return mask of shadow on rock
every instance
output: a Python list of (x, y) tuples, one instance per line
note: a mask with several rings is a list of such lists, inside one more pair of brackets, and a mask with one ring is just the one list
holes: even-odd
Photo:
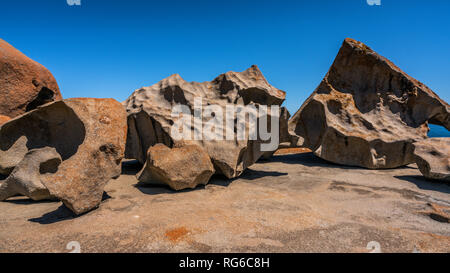
[[(267, 163), (274, 162), (289, 164), (302, 165), (306, 167), (323, 167), (340, 169), (347, 170), (369, 170), (361, 167), (342, 165), (327, 161), (319, 157), (314, 155), (314, 153), (302, 153), (300, 154), (277, 155), (272, 157), (268, 160), (260, 161), (259, 163), (263, 164)], [(396, 169), (408, 169), (413, 168), (409, 166), (402, 166), (404, 167), (393, 168)]]
[[(87, 214), (92, 211), (90, 211), (79, 215), (75, 215), (70, 209), (68, 209), (63, 203), (59, 208), (54, 211), (47, 213), (42, 216), (41, 217), (28, 219), (28, 221), (42, 224), (44, 225), (51, 224), (67, 220), (75, 219)], [(104, 192), (102, 198), (102, 202), (103, 202), (111, 198), (106, 192)], [(37, 203), (34, 200), (33, 203)]]
[(218, 174), (214, 174), (211, 178), (208, 184), (209, 185), (214, 185), (216, 186), (227, 187), (229, 186), (236, 180), (240, 178), (229, 179), (223, 175)]
[(418, 175), (416, 176), (395, 176), (395, 178), (409, 182), (414, 184), (419, 188), (423, 190), (429, 190), (443, 193), (450, 194), (450, 186), (441, 181), (428, 179), (422, 176)]
[(239, 178), (239, 179), (248, 180), (253, 180), (262, 178), (267, 177), (277, 177), (284, 176), (288, 175), (288, 173), (273, 171), (263, 171), (248, 169), (244, 171), (244, 172)]
[(106, 192), (104, 192), (102, 198), (102, 202), (103, 202), (111, 198), (111, 196)]
[(318, 157), (313, 154), (315, 153), (303, 153), (299, 154), (278, 155), (274, 156), (267, 161), (261, 161), (262, 164), (266, 163), (275, 162), (289, 164), (294, 164), (298, 165), (299, 164), (308, 167), (327, 167), (331, 168), (350, 169), (362, 169), (364, 168), (349, 166), (341, 165), (329, 162)]
[(145, 194), (151, 195), (166, 194), (173, 194), (184, 193), (197, 190), (205, 189), (206, 186), (210, 185), (225, 187), (229, 186), (235, 181), (240, 179), (245, 180), (254, 180), (266, 177), (276, 177), (285, 176), (289, 173), (260, 171), (248, 169), (247, 168), (242, 175), (237, 178), (231, 179), (226, 178), (225, 176), (216, 174), (212, 176), (209, 182), (205, 187), (205, 185), (200, 185), (193, 189), (186, 189), (178, 191), (172, 190), (169, 186), (148, 184), (140, 182), (134, 185), (138, 190)]
[(122, 175), (136, 175), (143, 167), (143, 165), (136, 160), (128, 160), (122, 162)]
[(37, 204), (54, 203), (59, 201), (57, 199), (51, 200), (45, 200), (35, 201), (29, 198), (25, 197), (26, 198), (10, 199), (9, 199), (2, 202), (9, 203), (10, 203), (18, 205), (32, 205)]
[(73, 214), (73, 212), (68, 209), (65, 205), (61, 205), (57, 210), (47, 213), (40, 217), (36, 218), (32, 218), (27, 221), (38, 223), (45, 225), (72, 219), (76, 218), (78, 217)]
[(149, 195), (170, 194), (175, 194), (188, 192), (204, 188), (203, 184), (194, 189), (186, 189), (178, 191), (172, 190), (169, 186), (161, 185), (146, 184), (146, 183), (139, 182), (133, 186), (135, 187), (140, 191), (145, 194)]

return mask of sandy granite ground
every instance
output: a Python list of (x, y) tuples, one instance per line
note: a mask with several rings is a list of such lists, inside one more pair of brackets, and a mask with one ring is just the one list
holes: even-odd
[(119, 179), (111, 181), (106, 188), (105, 199), (100, 208), (75, 219), (60, 202), (32, 202), (25, 198), (19, 197), (0, 203), (0, 252), (67, 252), (68, 242), (78, 241), (82, 252), (369, 252), (367, 245), (371, 242), (378, 242), (382, 252), (450, 252), (450, 185), (424, 180), (414, 165), (399, 169), (378, 171), (332, 165), (310, 154), (280, 154), (267, 161), (262, 161), (250, 167), (241, 178), (231, 181), (215, 176), (209, 185), (194, 190), (174, 192), (167, 188), (153, 187), (138, 184), (134, 176), (140, 167), (134, 162), (124, 163), (123, 174)]

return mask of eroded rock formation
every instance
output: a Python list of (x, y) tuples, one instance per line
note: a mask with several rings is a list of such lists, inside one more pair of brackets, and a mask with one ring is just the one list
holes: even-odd
[(38, 106), (49, 102), (62, 99), (57, 83), (52, 74), (43, 66), (27, 57), (4, 40), (0, 39), (0, 115), (5, 115), (12, 118), (34, 109)]
[(42, 177), (56, 172), (62, 160), (55, 148), (46, 147), (44, 148), (30, 150), (24, 157), (21, 162), (17, 165), (9, 176), (0, 186), (0, 201), (3, 201), (18, 194), (27, 196), (33, 200), (38, 201), (52, 198), (47, 188), (42, 184), (41, 179)]
[(421, 172), (426, 178), (446, 181), (450, 181), (450, 138), (432, 138), (419, 142), (414, 143), (414, 152), (415, 160)]
[(203, 148), (197, 145), (189, 145), (180, 147), (170, 148), (162, 144), (158, 144), (148, 149), (148, 158), (142, 170), (137, 176), (140, 182), (145, 183), (159, 185), (167, 185), (175, 190), (192, 189), (200, 185), (206, 185), (211, 177), (214, 173), (214, 167), (208, 155)]
[(49, 190), (50, 194), (62, 200), (67, 207), (77, 214), (84, 213), (98, 206), (102, 200), (103, 188), (110, 179), (120, 176), (121, 170), (121, 162), (124, 152), (127, 132), (126, 113), (122, 105), (113, 99), (100, 99), (78, 98), (54, 102), (40, 107), (24, 115), (14, 119), (0, 127), (0, 170), (2, 174), (9, 175), (29, 151), (36, 148), (49, 147), (56, 149), (62, 160), (56, 173), (40, 177), (42, 184)]
[[(146, 153), (149, 148), (158, 143), (162, 143), (169, 147), (173, 147), (178, 141), (172, 136), (171, 127), (182, 117), (171, 117), (173, 107), (179, 104), (186, 105), (194, 116), (195, 99), (201, 98), (202, 107), (213, 105), (219, 106), (225, 115), (227, 106), (244, 106), (253, 105), (257, 107), (264, 105), (281, 105), (285, 98), (285, 93), (269, 84), (255, 65), (243, 72), (229, 72), (221, 75), (212, 81), (201, 83), (184, 81), (179, 75), (173, 75), (150, 87), (145, 87), (135, 91), (124, 104), (128, 113), (128, 122), (129, 130), (127, 139), (126, 158), (136, 159), (144, 163), (146, 159)], [(258, 160), (264, 153), (261, 149), (262, 141), (249, 139), (239, 140), (236, 136), (236, 124), (234, 129), (234, 140), (209, 140), (205, 139), (199, 140), (182, 140), (187, 144), (195, 144), (204, 148), (209, 155), (217, 172), (231, 178), (239, 176), (246, 168)], [(210, 119), (202, 114), (201, 118), (205, 125)], [(199, 133), (195, 128), (191, 128), (192, 135)], [(249, 121), (244, 125), (249, 129)]]
[(296, 145), (312, 149), (319, 157), (335, 163), (369, 168), (373, 169), (392, 168), (409, 164), (414, 162), (412, 143), (426, 138), (429, 130), (428, 123), (441, 125), (450, 130), (450, 106), (431, 91), (428, 87), (409, 76), (384, 57), (379, 55), (363, 43), (350, 39), (346, 39), (329, 71), (319, 86), (301, 107), (289, 122), (290, 133), (294, 136)]

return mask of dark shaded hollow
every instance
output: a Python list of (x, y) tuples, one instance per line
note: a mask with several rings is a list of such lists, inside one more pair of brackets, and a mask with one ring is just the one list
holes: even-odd
[(83, 123), (78, 117), (74, 111), (63, 102), (61, 101), (31, 112), (21, 118), (5, 124), (0, 132), (0, 150), (7, 151), (16, 143), (19, 138), (24, 137), (27, 139), (26, 146), (28, 150), (46, 147), (54, 147), (61, 156), (62, 160), (66, 160), (72, 156), (78, 151), (78, 147), (84, 142), (86, 131)]
[(52, 101), (54, 97), (55, 94), (54, 91), (53, 91), (46, 87), (42, 87), (36, 98), (26, 106), (26, 111), (28, 112), (35, 109), (39, 106), (47, 103)]
[(247, 89), (239, 90), (239, 95), (242, 96), (245, 105), (247, 105), (251, 103), (252, 102), (262, 105), (280, 105), (283, 103), (284, 99), (279, 99), (268, 96), (265, 90), (263, 90), (256, 88), (249, 88)]
[(156, 144), (161, 143), (169, 147), (173, 147), (173, 142), (169, 134), (164, 131), (162, 126), (159, 122), (144, 111), (129, 116), (127, 120), (128, 126), (127, 138), (126, 143), (125, 158), (138, 160), (142, 163), (145, 163), (148, 149)]

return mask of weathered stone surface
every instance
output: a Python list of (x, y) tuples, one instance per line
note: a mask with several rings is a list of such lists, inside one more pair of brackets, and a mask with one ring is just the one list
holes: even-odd
[(56, 197), (63, 201), (65, 205), (77, 214), (81, 214), (94, 208), (101, 203), (104, 185), (112, 178), (119, 176), (121, 172), (120, 164), (124, 152), (127, 128), (125, 111), (120, 103), (112, 99), (102, 99), (78, 98), (50, 103), (13, 120), (0, 127), (0, 169), (3, 174), (8, 174), (23, 158), (29, 150), (42, 147), (54, 147), (63, 160), (56, 173), (44, 176), (40, 179), (52, 196)]
[(27, 57), (4, 40), (0, 39), (0, 115), (5, 115), (11, 117), (15, 117), (33, 109), (40, 105), (53, 101), (63, 99), (56, 81), (50, 72), (43, 66)]
[[(279, 148), (283, 148), (287, 143), (289, 146), (292, 141), (292, 137), (289, 132), (289, 120), (291, 116), (288, 110), (284, 107), (283, 106), (280, 110), (279, 129), (279, 144), (280, 142)], [(264, 153), (262, 157), (263, 159), (267, 159), (273, 156), (277, 151), (277, 150), (273, 151), (269, 151)]]
[(431, 138), (426, 140), (419, 142), (414, 143), (414, 152), (415, 160), (421, 172), (426, 178), (442, 180), (446, 181), (450, 181), (450, 138)]
[(11, 118), (7, 116), (1, 115), (0, 116), (0, 126), (9, 121), (10, 119), (11, 121)]
[(162, 144), (157, 144), (148, 149), (148, 158), (142, 170), (137, 176), (140, 182), (145, 183), (159, 185), (163, 184), (169, 186), (175, 190), (192, 189), (200, 185), (206, 185), (211, 177), (214, 173), (214, 167), (208, 155), (203, 148), (197, 145), (189, 145), (180, 147), (170, 148)]
[(18, 194), (27, 196), (36, 201), (48, 199), (51, 199), (51, 195), (45, 186), (41, 182), (41, 177), (51, 174), (56, 172), (62, 160), (60, 156), (54, 148), (46, 147), (43, 148), (31, 150), (27, 153), (21, 162), (16, 166), (11, 174), (0, 187), (0, 201), (3, 201)]
[(378, 54), (362, 43), (346, 38), (331, 68), (319, 86), (301, 107), (289, 122), (289, 130), (294, 136), (296, 145), (310, 148), (320, 157), (334, 163), (364, 167), (373, 169), (392, 168), (406, 165), (414, 162), (412, 143), (426, 138), (429, 130), (427, 122), (444, 126), (450, 130), (450, 107), (426, 86), (409, 76), (388, 60)]
[(37, 205), (22, 205), (28, 201), (22, 197), (15, 197), (9, 202), (0, 202), (0, 238), (1, 252), (12, 253), (66, 253), (72, 251), (65, 249), (69, 241), (80, 240), (82, 253), (112, 253), (119, 252), (170, 253), (174, 252), (215, 253), (311, 253), (315, 252), (336, 253), (368, 253), (367, 244), (374, 240), (380, 243), (382, 253), (411, 253), (415, 250), (424, 253), (450, 253), (450, 230), (448, 220), (450, 216), (450, 202), (449, 185), (425, 180), (414, 163), (408, 167), (389, 170), (370, 170), (332, 165), (308, 153), (275, 156), (267, 161), (253, 164), (243, 175), (232, 182), (220, 176), (213, 176), (204, 189), (188, 191), (176, 194), (165, 187), (147, 186), (137, 182), (135, 175), (140, 166), (133, 161), (125, 162), (122, 177), (107, 184), (105, 190), (111, 198), (102, 203), (101, 208), (81, 217), (75, 218), (58, 203), (48, 202)]
[[(235, 106), (253, 105), (257, 107), (261, 105), (281, 105), (285, 98), (285, 93), (269, 84), (255, 65), (243, 72), (228, 72), (219, 76), (211, 82), (198, 83), (185, 81), (178, 75), (173, 75), (150, 87), (145, 87), (135, 91), (124, 103), (128, 113), (128, 123), (129, 127), (126, 150), (126, 158), (136, 159), (143, 163), (145, 162), (147, 149), (157, 143), (162, 143), (169, 147), (173, 147), (178, 142), (171, 134), (172, 125), (181, 117), (171, 117), (173, 106), (180, 104), (185, 105), (192, 110), (194, 106), (195, 98), (202, 98), (202, 106), (213, 105), (218, 105), (226, 115), (226, 105)], [(249, 140), (247, 135), (246, 140), (237, 140), (235, 132), (235, 140), (193, 140), (189, 141), (183, 140), (186, 144), (194, 144), (203, 147), (209, 155), (217, 172), (231, 178), (239, 176), (246, 168), (258, 160), (264, 153), (261, 149), (261, 140)], [(209, 121), (208, 117), (202, 116), (203, 123)], [(248, 121), (245, 126), (249, 127)], [(193, 133), (196, 128), (192, 128)]]

